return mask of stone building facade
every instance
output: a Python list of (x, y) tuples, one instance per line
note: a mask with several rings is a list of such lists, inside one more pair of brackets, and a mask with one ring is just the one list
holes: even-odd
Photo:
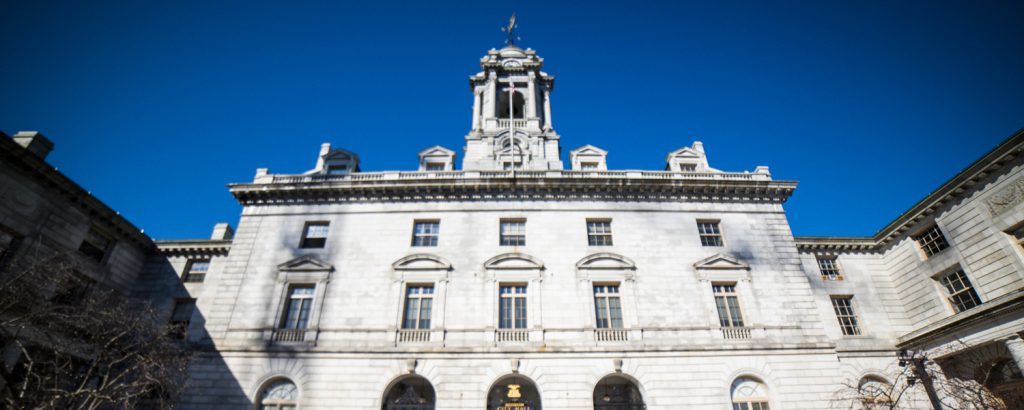
[[(259, 168), (252, 182), (231, 184), (230, 191), (243, 207), (236, 229), (220, 223), (207, 240), (150, 241), (104, 207), (69, 210), (83, 214), (65, 236), (72, 248), (90, 225), (117, 236), (106, 262), (115, 281), (154, 301), (173, 322), (188, 324), (185, 338), (198, 352), (180, 408), (423, 409), (818, 409), (881, 404), (883, 397), (849, 399), (842, 391), (891, 387), (910, 365), (935, 366), (953, 378), (981, 362), (1006, 374), (988, 387), (1002, 391), (1020, 387), (1024, 296), (1022, 132), (1014, 135), (870, 238), (793, 237), (783, 206), (797, 182), (775, 179), (767, 166), (734, 173), (713, 168), (700, 141), (668, 153), (664, 170), (614, 170), (605, 150), (588, 144), (571, 151), (565, 164), (552, 120), (553, 77), (543, 71), (543, 58), (513, 45), (487, 52), (469, 83), (474, 102), (460, 167), (456, 151), (436, 145), (419, 152), (415, 171), (361, 172), (359, 155), (324, 143), (311, 171), (282, 174)], [(919, 383), (907, 390), (910, 408), (927, 408), (939, 394)], [(56, 217), (3, 212), (2, 226), (26, 233), (25, 221)], [(26, 149), (9, 150), (49, 177), (41, 158), (30, 159), (31, 145), (24, 137)], [(6, 189), (6, 202), (25, 197)], [(24, 184), (8, 177), (4, 187)]]
[[(609, 170), (606, 151), (588, 144), (570, 152), (568, 165), (562, 163), (560, 136), (554, 131), (550, 98), (555, 84), (536, 52), (511, 45), (481, 58), (481, 72), (469, 77), (474, 104), (461, 167), (453, 150), (437, 146), (420, 151), (417, 171), (359, 172), (359, 155), (324, 144), (312, 171), (284, 175), (259, 168), (253, 181), (229, 186), (244, 210), (231, 240), (157, 242), (165, 256), (154, 263), (184, 276), (187, 292), (175, 296), (198, 301), (189, 339), (205, 352), (196, 364), (185, 408), (298, 406), (302, 408), (403, 409), (643, 409), (821, 409), (841, 404), (843, 386), (891, 385), (900, 372), (898, 349), (933, 355), (952, 339), (966, 339), (971, 346), (1000, 346), (994, 357), (1020, 367), (1021, 249), (1011, 234), (1024, 219), (1016, 158), (1024, 138), (1018, 134), (872, 238), (793, 238), (783, 206), (797, 183), (774, 179), (766, 166), (739, 173), (713, 169), (700, 141), (667, 154), (664, 171)], [(977, 305), (957, 314), (939, 275), (961, 268), (977, 293)], [(950, 246), (927, 258), (920, 237), (935, 219)], [(915, 387), (906, 403), (928, 408), (927, 392)], [(201, 284), (187, 278), (195, 262), (206, 270)]]

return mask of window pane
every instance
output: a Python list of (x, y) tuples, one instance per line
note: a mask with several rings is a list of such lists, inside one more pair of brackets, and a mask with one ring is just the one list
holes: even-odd
[(621, 309), (618, 296), (608, 298), (611, 320), (611, 328), (623, 328)]
[(432, 299), (426, 298), (421, 301), (419, 324), (419, 329), (429, 329), (430, 327), (431, 317)]
[(596, 322), (598, 328), (605, 328), (609, 327), (608, 319), (607, 314), (607, 304), (605, 298), (601, 297), (596, 297), (595, 300)]
[(726, 327), (730, 326), (730, 320), (729, 314), (726, 307), (725, 298), (723, 297), (715, 297), (715, 300), (719, 318), (720, 320), (720, 326)]
[(738, 298), (734, 296), (730, 296), (726, 298), (731, 316), (733, 326), (739, 327), (743, 327), (743, 322), (740, 308), (738, 304)]
[(419, 299), (406, 299), (406, 306), (405, 319), (403, 324), (403, 328), (408, 329), (412, 329), (416, 328), (416, 321), (418, 317)]
[(521, 329), (527, 327), (526, 321), (527, 317), (526, 310), (526, 299), (522, 297), (515, 299), (515, 309), (516, 314), (515, 323), (515, 327)]
[(502, 328), (508, 328), (512, 327), (512, 316), (511, 306), (512, 300), (509, 298), (502, 298), (500, 301), (500, 306), (499, 311), (500, 321), (499, 326)]

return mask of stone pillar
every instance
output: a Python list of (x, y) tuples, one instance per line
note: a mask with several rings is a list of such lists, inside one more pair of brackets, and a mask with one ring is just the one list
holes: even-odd
[(483, 92), (485, 93), (484, 100), (482, 118), (492, 118), (495, 113), (495, 104), (497, 77), (495, 71), (490, 71), (488, 75), (488, 79)]
[(552, 129), (551, 113), (550, 96), (550, 89), (545, 86), (544, 93), (544, 108), (545, 124), (544, 129), (548, 130)]
[(479, 130), (480, 126), (479, 121), (480, 123), (481, 97), (481, 92), (479, 87), (474, 87), (474, 98), (473, 109), (472, 126), (471, 130), (475, 131)]
[(537, 96), (535, 85), (536, 79), (535, 72), (529, 72), (528, 89), (528, 95), (526, 101), (525, 101), (527, 105), (525, 114), (525, 118), (531, 119), (537, 117), (536, 102), (536, 94)]
[(1005, 345), (1015, 363), (1019, 369), (1024, 369), (1024, 340), (1022, 340), (1021, 336), (1018, 335), (1004, 341)]

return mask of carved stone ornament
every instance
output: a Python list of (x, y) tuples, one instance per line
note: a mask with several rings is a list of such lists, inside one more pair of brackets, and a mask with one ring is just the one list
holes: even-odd
[(623, 360), (621, 358), (617, 358), (613, 360), (613, 364), (615, 372), (617, 373), (621, 373), (622, 371)]
[(511, 365), (511, 369), (512, 373), (519, 373), (520, 361), (518, 358), (512, 358), (510, 363)]
[(992, 215), (996, 216), (1017, 205), (1024, 201), (1024, 178), (1020, 178), (988, 198), (986, 202)]
[(413, 358), (411, 359), (407, 359), (406, 362), (407, 372), (411, 374), (414, 373), (417, 365), (417, 359)]

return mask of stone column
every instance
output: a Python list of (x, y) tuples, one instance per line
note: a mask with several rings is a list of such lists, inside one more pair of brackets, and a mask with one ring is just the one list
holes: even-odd
[(480, 123), (481, 97), (481, 91), (479, 87), (474, 87), (474, 98), (473, 109), (472, 126), (471, 130), (475, 131), (479, 130), (480, 126), (479, 121)]
[(528, 77), (528, 95), (526, 101), (527, 106), (526, 109), (525, 117), (529, 119), (535, 118), (537, 117), (536, 102), (536, 94), (537, 96), (535, 85), (536, 80), (535, 77), (535, 73), (531, 71)]
[(495, 111), (496, 89), (497, 77), (496, 72), (490, 71), (488, 75), (488, 79), (483, 92), (485, 92), (482, 116), (485, 119), (494, 116)]
[(1005, 345), (1015, 363), (1019, 369), (1024, 369), (1024, 340), (1018, 335), (1004, 341)]
[(550, 98), (550, 88), (545, 87), (544, 92), (544, 108), (545, 124), (544, 129), (548, 130), (552, 129), (551, 113)]

